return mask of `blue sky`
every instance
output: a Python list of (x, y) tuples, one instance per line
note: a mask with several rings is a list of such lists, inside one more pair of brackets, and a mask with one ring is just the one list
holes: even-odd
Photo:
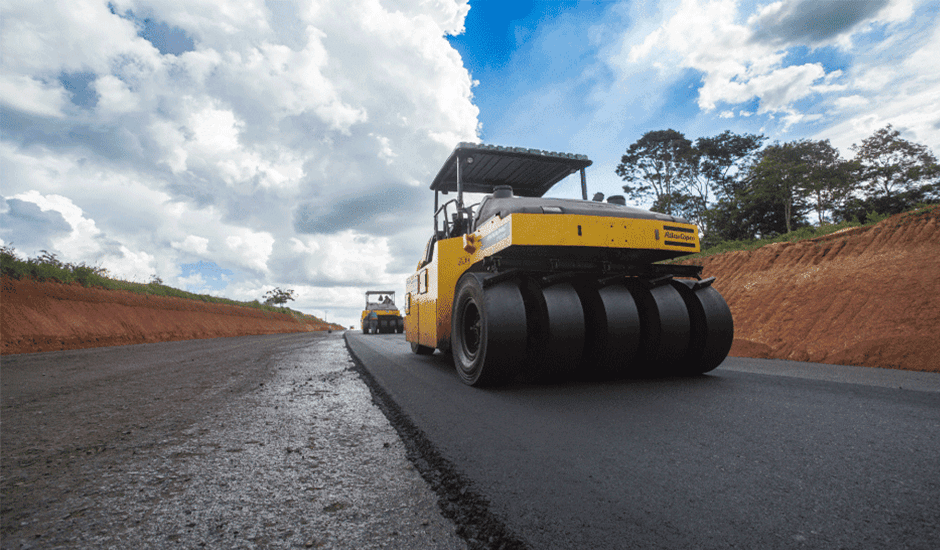
[[(0, 242), (29, 257), (47, 249), (66, 261), (100, 266), (123, 278), (145, 282), (156, 276), (171, 286), (243, 300), (259, 299), (274, 287), (295, 289), (297, 309), (355, 325), (365, 289), (394, 288), (400, 293), (430, 234), (433, 196), (426, 186), (459, 140), (587, 154), (595, 163), (588, 171), (588, 188), (610, 195), (621, 191), (614, 170), (623, 152), (646, 131), (673, 128), (692, 140), (728, 131), (763, 134), (773, 141), (829, 139), (849, 157), (851, 146), (888, 124), (940, 154), (940, 1), (699, 0), (586, 2), (439, 0), (76, 0), (60, 3), (2, 0), (0, 20)], [(550, 192), (557, 196), (579, 196), (579, 182), (571, 179)]]
[[(646, 131), (673, 128), (693, 139), (729, 131), (767, 135), (770, 140), (829, 139), (850, 157), (850, 147), (888, 122), (905, 132), (905, 137), (939, 150), (938, 111), (929, 104), (940, 95), (928, 89), (918, 100), (918, 115), (875, 105), (902, 94), (853, 90), (853, 71), (878, 71), (895, 63), (910, 63), (915, 51), (940, 53), (937, 36), (939, 2), (874, 2), (626, 2), (472, 1), (465, 33), (449, 38), (475, 81), (474, 102), (479, 107), (483, 141), (521, 144), (548, 149), (564, 143), (575, 152), (586, 152), (597, 164), (591, 172), (594, 184), (609, 192), (621, 185), (612, 168), (626, 148)], [(774, 106), (781, 91), (768, 84), (743, 97), (720, 94), (715, 106), (703, 108), (702, 88), (706, 79), (716, 80), (720, 62), (730, 58), (744, 68), (731, 74), (731, 80), (746, 81), (756, 65), (768, 57), (779, 57), (775, 67), (754, 75), (794, 91), (793, 100)], [(657, 31), (665, 35), (648, 55), (624, 64), (624, 58)], [(931, 69), (923, 65), (893, 75), (899, 84), (924, 78)], [(810, 81), (781, 74), (799, 68), (817, 68), (821, 77)], [(696, 59), (695, 45), (721, 52), (724, 59)], [(834, 108), (833, 103), (854, 98), (861, 103), (854, 113)], [(689, 44), (675, 43), (679, 36)], [(557, 191), (571, 192), (570, 185)]]

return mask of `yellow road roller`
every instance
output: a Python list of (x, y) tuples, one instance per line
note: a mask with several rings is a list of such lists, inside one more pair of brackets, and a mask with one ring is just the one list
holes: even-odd
[(404, 329), (403, 319), (400, 312), (395, 304), (395, 291), (370, 290), (365, 293), (365, 307), (361, 314), (361, 325), (363, 334), (392, 333), (401, 333)]
[[(586, 156), (525, 148), (459, 143), (429, 186), (435, 192), (434, 229), (414, 274), (408, 277), (404, 302), (406, 338), (415, 354), (451, 353), (458, 374), (464, 383), (475, 386), (495, 385), (513, 380), (537, 380), (694, 375), (712, 370), (724, 360), (733, 342), (733, 321), (727, 303), (712, 286), (713, 278), (701, 279), (702, 267), (662, 263), (700, 250), (698, 227), (684, 219), (628, 206), (621, 195), (604, 198), (599, 192), (588, 201), (585, 169), (593, 163)], [(581, 181), (581, 199), (547, 198), (543, 195), (559, 181), (579, 172)], [(476, 204), (465, 203), (465, 195), (482, 197)], [(442, 202), (442, 196), (454, 193), (457, 197)]]

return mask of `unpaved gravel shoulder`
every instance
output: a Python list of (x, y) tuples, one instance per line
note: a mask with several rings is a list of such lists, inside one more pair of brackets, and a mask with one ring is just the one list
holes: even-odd
[(354, 370), (340, 334), (317, 333), (196, 341), (5, 357), (2, 366), (2, 474), (2, 548), (90, 548), (170, 547), (189, 548), (467, 548), (451, 522), (441, 516), (437, 498), (407, 459), (401, 439), (372, 401), (371, 394)]

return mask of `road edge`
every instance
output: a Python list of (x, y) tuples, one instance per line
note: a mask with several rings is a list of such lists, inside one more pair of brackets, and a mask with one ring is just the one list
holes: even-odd
[(780, 359), (762, 359), (739, 357), (729, 357), (715, 370), (724, 370), (772, 376), (782, 376), (829, 382), (844, 383), (903, 390), (933, 393), (940, 393), (940, 374), (931, 372), (914, 371), (873, 367), (839, 365), (802, 362)]
[(495, 549), (508, 550), (529, 550), (529, 546), (516, 536), (503, 522), (490, 511), (490, 503), (485, 498), (473, 491), (468, 480), (459, 474), (452, 464), (439, 453), (423, 431), (418, 428), (378, 382), (365, 366), (350, 341), (347, 331), (343, 336), (346, 347), (354, 363), (354, 368), (371, 392), (374, 404), (381, 410), (398, 434), (405, 446), (407, 457), (438, 497), (442, 515), (455, 523), (458, 535), (462, 537), (473, 550)]

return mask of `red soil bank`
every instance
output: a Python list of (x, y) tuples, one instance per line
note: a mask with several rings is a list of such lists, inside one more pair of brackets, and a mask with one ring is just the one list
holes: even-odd
[(288, 313), (273, 313), (247, 307), (208, 303), (171, 297), (141, 295), (128, 292), (46, 282), (19, 280), (3, 277), (0, 298), (0, 354), (11, 354), (204, 338), (325, 330), (338, 327), (296, 318)]
[(940, 207), (896, 216), (870, 227), (849, 229), (836, 234), (807, 241), (769, 245), (753, 251), (732, 252), (699, 260), (704, 266), (704, 275), (717, 277), (715, 285), (729, 303), (735, 321), (735, 341), (730, 355), (936, 372), (940, 370)]

